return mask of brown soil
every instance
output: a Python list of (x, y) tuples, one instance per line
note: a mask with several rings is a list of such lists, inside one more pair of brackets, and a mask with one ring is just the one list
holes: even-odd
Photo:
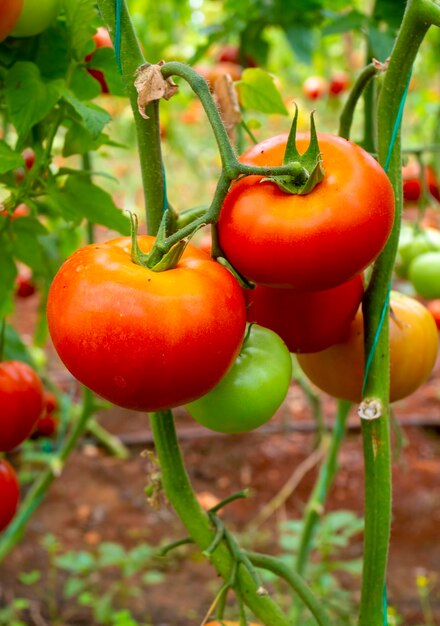
[[(22, 541), (7, 557), (0, 570), (0, 607), (15, 597), (29, 597), (33, 603), (25, 622), (39, 626), (52, 623), (48, 617), (45, 595), (49, 589), (47, 552), (41, 547), (41, 538), (51, 532), (62, 542), (63, 550), (89, 550), (102, 541), (114, 541), (132, 547), (140, 540), (156, 545), (167, 540), (172, 541), (185, 535), (180, 522), (165, 503), (157, 511), (147, 504), (144, 492), (151, 468), (143, 450), (154, 450), (146, 416), (115, 408), (101, 413), (100, 423), (130, 444), (130, 458), (124, 462), (113, 458), (86, 438), (71, 456), (60, 478), (54, 482), (48, 494), (28, 525)], [(409, 399), (395, 406), (396, 419), (403, 424), (404, 446), (393, 462), (394, 490), (393, 520), (388, 579), (389, 598), (408, 626), (424, 624), (416, 583), (417, 575), (426, 574), (432, 586), (430, 597), (436, 621), (429, 625), (440, 624), (440, 437), (440, 361), (429, 381)], [(198, 426), (181, 410), (176, 412), (177, 427), (188, 472), (201, 502), (206, 507), (244, 487), (252, 487), (252, 497), (232, 503), (224, 510), (223, 519), (231, 529), (245, 534), (254, 517), (280, 489), (296, 468), (312, 453), (315, 439), (311, 412), (301, 390), (293, 384), (286, 401), (270, 425), (247, 435), (235, 436), (216, 435)], [(175, 556), (169, 559), (164, 583), (146, 587), (141, 597), (128, 604), (142, 622), (157, 626), (185, 626), (200, 624), (219, 587), (214, 571), (191, 549), (185, 559)], [(340, 454), (340, 467), (325, 510), (348, 509), (363, 515), (363, 476), (362, 445), (358, 420), (353, 412), (348, 433)], [(277, 522), (287, 518), (300, 518), (316, 476), (315, 468), (307, 473), (287, 500), (259, 530), (256, 540), (269, 550), (276, 550), (275, 531)], [(35, 587), (26, 587), (17, 580), (19, 573), (37, 569), (43, 572), (43, 582)], [(71, 379), (53, 357), (51, 368), (55, 382), (65, 389), (72, 389)], [(32, 298), (18, 306), (16, 327), (23, 332), (27, 327)], [(77, 609), (75, 615), (62, 624), (91, 624), (84, 609)], [(324, 397), (325, 414), (330, 423), (335, 409), (333, 401)], [(350, 556), (359, 556), (362, 551), (361, 537), (350, 547)], [(55, 600), (62, 613), (65, 602), (59, 583)], [(353, 586), (360, 587), (357, 578)]]

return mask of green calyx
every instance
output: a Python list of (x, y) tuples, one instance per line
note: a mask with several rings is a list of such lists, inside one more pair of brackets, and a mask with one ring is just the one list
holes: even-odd
[(322, 161), (315, 124), (313, 111), (310, 117), (310, 142), (305, 154), (299, 154), (296, 144), (296, 140), (298, 113), (298, 109), (295, 105), (295, 113), (287, 142), (283, 163), (283, 165), (291, 165), (291, 173), (287, 175), (262, 178), (263, 182), (269, 180), (273, 182), (283, 191), (290, 194), (305, 195), (309, 193), (323, 180), (325, 173), (322, 165)]
[(168, 251), (162, 252), (161, 246), (167, 234), (168, 211), (166, 211), (163, 218), (157, 235), (155, 244), (149, 253), (144, 253), (140, 248), (138, 242), (138, 220), (136, 214), (130, 214), (131, 228), (131, 237), (132, 243), (131, 256), (132, 262), (157, 272), (165, 271), (176, 267), (189, 241), (189, 238), (180, 240), (172, 246)]

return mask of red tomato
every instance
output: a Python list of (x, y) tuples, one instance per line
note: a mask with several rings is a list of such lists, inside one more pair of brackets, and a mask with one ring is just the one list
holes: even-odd
[[(403, 192), (404, 200), (411, 202), (417, 202), (420, 198), (422, 193), (420, 177), (420, 166), (418, 162), (413, 160), (408, 162), (402, 169), (403, 187)], [(440, 202), (440, 190), (434, 169), (428, 165), (425, 169), (425, 179), (427, 188), (430, 194)]]
[[(240, 54), (240, 50), (238, 46), (232, 45), (224, 45), (221, 49), (217, 58), (218, 62), (234, 63), (241, 66)], [(244, 57), (246, 67), (257, 67), (257, 63), (254, 58), (250, 55), (246, 54)]]
[(436, 300), (431, 300), (427, 305), (427, 309), (429, 310), (433, 317), (437, 327), (440, 331), (440, 299), (434, 299)]
[(59, 421), (58, 417), (52, 414), (44, 413), (38, 420), (34, 430), (31, 436), (32, 439), (37, 439), (41, 437), (51, 437), (56, 434), (57, 429)]
[[(275, 287), (290, 287), (301, 290), (320, 290), (332, 288), (351, 279), (373, 261), (385, 245), (393, 224), (394, 212), (394, 199), (392, 187), (386, 174), (377, 162), (363, 149), (340, 137), (322, 133), (318, 135), (325, 173), (324, 179), (308, 195), (294, 195), (283, 192), (274, 182), (261, 180), (261, 176), (248, 176), (234, 183), (228, 192), (221, 211), (218, 228), (220, 246), (233, 266), (246, 277), (254, 282)], [(242, 162), (257, 165), (282, 165), (288, 135), (279, 135), (254, 146), (241, 157)], [(309, 134), (299, 133), (297, 143), (299, 150), (305, 150), (309, 141)]]
[(34, 150), (30, 147), (26, 147), (21, 154), (25, 162), (26, 169), (31, 170), (35, 162), (35, 154)]
[[(394, 402), (411, 394), (428, 378), (435, 364), (438, 351), (438, 333), (432, 317), (424, 306), (415, 299), (396, 292), (392, 292), (390, 301), (392, 313), (389, 320), (390, 324), (390, 401)], [(333, 396), (356, 402), (360, 402), (364, 372), (364, 343), (362, 311), (360, 309), (350, 328), (349, 334), (345, 340), (321, 352), (298, 355), (298, 362), (305, 373), (319, 388)]]
[(40, 416), (43, 408), (43, 387), (40, 379), (34, 370), (25, 363), (17, 361), (6, 361), (0, 363), (0, 451), (4, 452), (12, 450), (25, 440), (31, 433), (35, 424)]
[(58, 410), (59, 406), (59, 403), (57, 398), (55, 394), (51, 392), (47, 391), (45, 391), (44, 396), (44, 402), (45, 412), (48, 414), (52, 413)]
[(338, 95), (346, 91), (349, 85), (350, 81), (349, 77), (346, 73), (342, 71), (338, 71), (333, 74), (330, 79), (329, 88), (329, 94), (333, 96)]
[[(101, 26), (92, 38), (95, 43), (97, 49), (103, 47), (114, 47), (110, 36), (106, 28)], [(93, 76), (100, 84), (102, 93), (109, 93), (109, 89), (107, 84), (105, 80), (104, 73), (100, 70), (95, 69), (91, 68), (87, 68), (87, 70), (91, 76)], [(86, 56), (85, 61), (88, 62), (93, 59), (93, 52)]]
[[(123, 407), (146, 411), (154, 411), (187, 403), (206, 393), (220, 381), (238, 355), (245, 332), (245, 302), (240, 286), (228, 271), (192, 245), (188, 245), (177, 267), (163, 272), (155, 272), (131, 262), (131, 239), (126, 237), (99, 244), (90, 245), (77, 250), (61, 267), (52, 284), (48, 297), (47, 314), (50, 333), (57, 352), (69, 371), (84, 384), (103, 397)], [(147, 253), (155, 241), (154, 237), (139, 237), (139, 246)]]
[(327, 93), (328, 87), (327, 83), (325, 79), (319, 76), (311, 76), (306, 79), (303, 84), (303, 92), (306, 97), (311, 100), (316, 100), (322, 97)]
[(19, 483), (15, 471), (6, 459), (0, 459), (0, 500), (1, 504), (0, 509), (0, 533), (9, 525), (15, 514), (18, 506), (19, 498)]
[(0, 215), (4, 217), (8, 217), (10, 214), (10, 219), (13, 220), (29, 215), (30, 211), (28, 207), (24, 204), (19, 204), (14, 210), (11, 215), (5, 208), (1, 212), (0, 210)]
[(320, 291), (302, 291), (287, 289), (278, 289), (257, 285), (254, 290), (247, 290), (249, 305), (247, 311), (248, 321), (255, 322), (276, 332), (284, 341), (291, 352), (303, 352), (307, 353), (320, 351), (344, 339), (356, 314), (363, 295), (363, 277), (359, 275), (349, 281), (331, 289)]
[(23, 0), (0, 0), (0, 41), (2, 41), (10, 34), (18, 20), (23, 6)]
[(32, 295), (36, 292), (36, 288), (35, 284), (32, 279), (32, 272), (30, 268), (22, 264), (18, 264), (18, 273), (15, 281), (16, 289), (15, 293), (18, 297), (22, 298), (26, 298)]

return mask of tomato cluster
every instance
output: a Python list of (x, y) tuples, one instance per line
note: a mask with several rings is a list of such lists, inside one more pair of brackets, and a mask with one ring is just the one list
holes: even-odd
[(422, 228), (404, 223), (400, 235), (396, 267), (396, 274), (403, 278), (408, 278), (419, 295), (428, 299), (440, 299), (440, 230), (431, 227)]

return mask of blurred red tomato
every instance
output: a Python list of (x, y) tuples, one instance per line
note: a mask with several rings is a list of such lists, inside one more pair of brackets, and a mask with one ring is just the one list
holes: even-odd
[(19, 500), (19, 483), (15, 471), (6, 459), (0, 459), (0, 500), (1, 504), (0, 509), (0, 532), (2, 532), (9, 524), (13, 518), (17, 509)]
[(16, 288), (15, 292), (18, 297), (22, 298), (26, 298), (32, 295), (36, 292), (36, 286), (32, 278), (32, 273), (31, 269), (27, 266), (20, 263), (18, 266), (18, 273), (15, 282)]
[(218, 62), (234, 63), (238, 65), (242, 65), (243, 60), (245, 67), (257, 67), (258, 65), (256, 61), (252, 56), (248, 54), (244, 54), (241, 60), (240, 49), (237, 45), (224, 45), (220, 50), (217, 58)]
[(319, 76), (310, 76), (304, 81), (303, 86), (303, 92), (306, 97), (311, 100), (317, 100), (326, 95), (328, 88), (327, 81), (326, 83), (325, 79)]
[(329, 94), (335, 96), (346, 91), (348, 87), (350, 82), (349, 77), (346, 73), (342, 71), (338, 71), (333, 74), (330, 79), (329, 88)]
[[(104, 47), (114, 47), (110, 36), (106, 28), (101, 26), (92, 38), (95, 43), (96, 49)], [(107, 94), (109, 93), (109, 89), (105, 79), (104, 74), (101, 70), (91, 68), (87, 68), (87, 70), (91, 76), (92, 76), (100, 83), (101, 87), (101, 92)], [(86, 56), (85, 60), (88, 64), (93, 58), (93, 52)]]
[(429, 302), (428, 302), (426, 306), (434, 318), (437, 327), (440, 331), (440, 299), (436, 299)]
[[(416, 161), (410, 161), (402, 168), (403, 188), (403, 194), (404, 200), (411, 202), (417, 202), (420, 198), (422, 194), (422, 190), (420, 176), (420, 164)], [(425, 168), (425, 180), (428, 191), (438, 201), (440, 201), (440, 190), (434, 169), (428, 165)]]
[(18, 20), (23, 6), (23, 0), (0, 0), (0, 41), (2, 41), (10, 34)]

